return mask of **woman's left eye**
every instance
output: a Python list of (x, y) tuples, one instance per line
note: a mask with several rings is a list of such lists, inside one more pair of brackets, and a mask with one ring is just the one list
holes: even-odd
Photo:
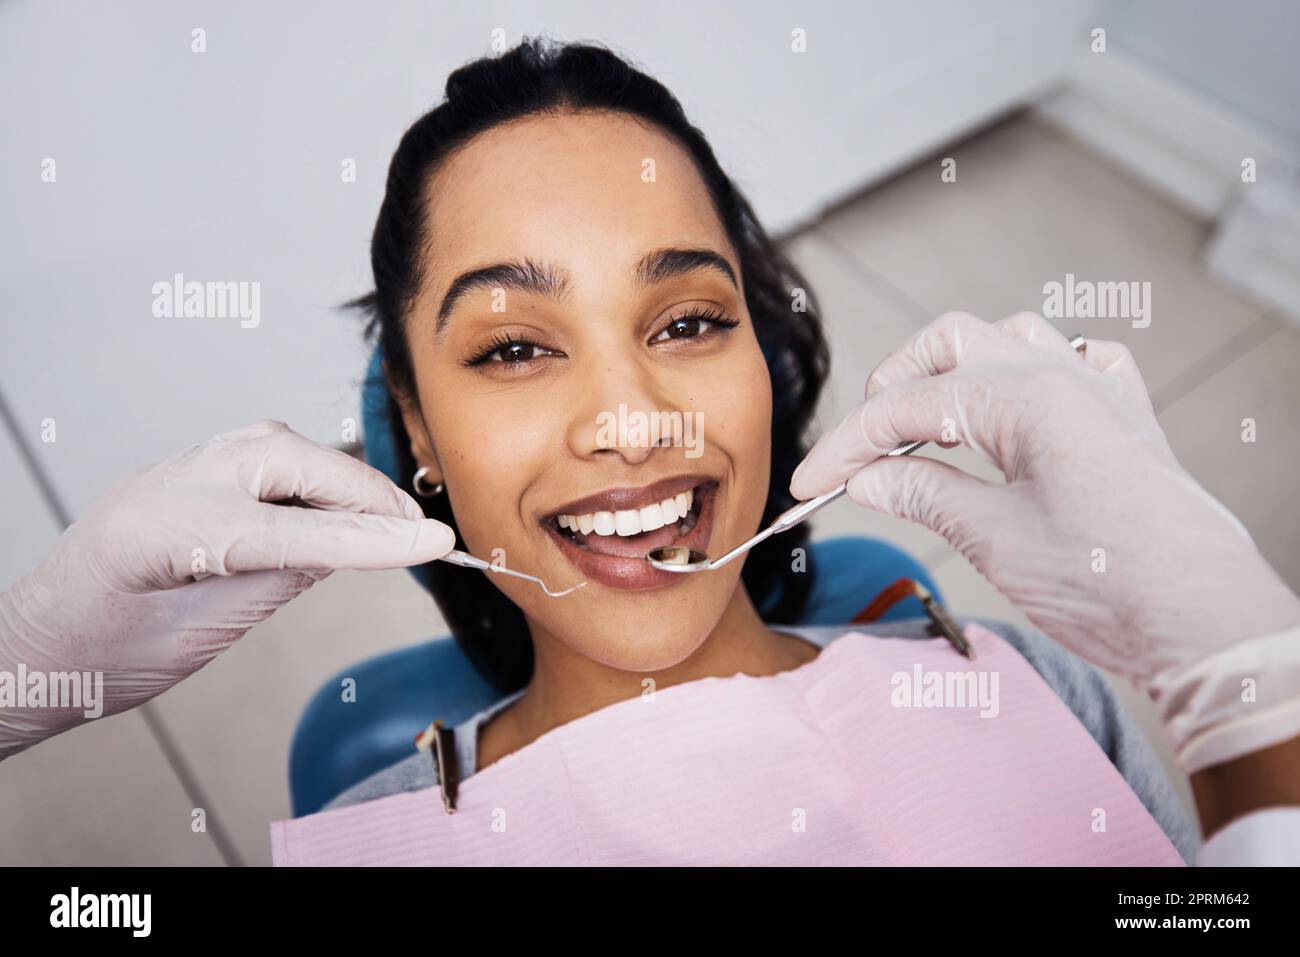
[(704, 310), (691, 312), (673, 319), (649, 341), (656, 342), (697, 338), (708, 335), (720, 328), (733, 328), (739, 325), (738, 321), (730, 319), (719, 311)]

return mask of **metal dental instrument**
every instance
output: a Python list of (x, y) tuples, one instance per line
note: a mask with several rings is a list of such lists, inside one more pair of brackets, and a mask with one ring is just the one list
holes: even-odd
[[(685, 574), (716, 569), (745, 553), (771, 536), (795, 527), (816, 512), (845, 494), (848, 480), (829, 492), (797, 504), (777, 517), (768, 527), (721, 557), (711, 561), (705, 552), (679, 545), (662, 546), (648, 551), (645, 559), (654, 567), (663, 571)], [(884, 455), (890, 457), (909, 455), (928, 443), (924, 440), (914, 440), (902, 444)], [(1086, 349), (1086, 338), (1076, 334), (1069, 338), (1069, 344), (1081, 355)]]
[[(539, 585), (548, 596), (554, 598), (563, 597), (584, 586), (585, 581), (563, 591), (554, 592), (539, 578), (484, 561), (463, 551), (454, 549), (439, 559), (463, 567), (495, 573), (505, 574), (534, 582)], [(314, 508), (311, 504), (299, 497), (295, 496), (289, 498), (274, 500), (270, 504), (295, 507)]]
[(539, 585), (548, 596), (554, 598), (563, 597), (584, 586), (585, 581), (562, 591), (554, 592), (539, 578), (498, 565), (491, 563), (460, 550), (454, 549), (439, 559), (453, 564), (486, 572), (504, 574), (531, 581)]

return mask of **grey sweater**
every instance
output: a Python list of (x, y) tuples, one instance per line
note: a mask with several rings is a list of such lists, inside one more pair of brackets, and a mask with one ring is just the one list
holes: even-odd
[[(1093, 737), (1189, 865), (1194, 863), (1200, 832), (1188, 814), (1145, 737), (1128, 714), (1101, 672), (1038, 631), (980, 619), (961, 619), (981, 623), (1014, 646), (1041, 675)], [(378, 772), (339, 794), (322, 809), (330, 810), (381, 798), (396, 793), (438, 786), (437, 768), (430, 752), (415, 752), (409, 757)], [(930, 638), (925, 618), (884, 624), (794, 627), (781, 625), (773, 630), (796, 635), (822, 647), (849, 631), (917, 639)], [(522, 695), (523, 690), (507, 696), (455, 727), (456, 747), (462, 779), (472, 774), (477, 765), (478, 729)]]

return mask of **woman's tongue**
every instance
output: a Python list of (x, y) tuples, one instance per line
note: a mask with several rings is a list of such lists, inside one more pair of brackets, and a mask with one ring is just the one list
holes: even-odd
[(592, 533), (585, 535), (578, 533), (575, 538), (585, 545), (588, 550), (594, 553), (612, 556), (634, 558), (644, 558), (646, 552), (654, 548), (673, 543), (682, 533), (683, 519), (655, 530), (631, 536), (621, 536), (617, 535), (603, 536)]

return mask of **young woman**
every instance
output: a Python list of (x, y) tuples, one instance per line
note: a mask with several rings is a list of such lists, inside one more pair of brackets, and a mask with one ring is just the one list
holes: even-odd
[[(669, 90), (604, 48), (527, 42), (499, 57), (474, 61), (449, 76), (445, 100), (407, 130), (393, 158), (371, 249), (376, 289), (359, 302), (370, 312), (390, 393), (402, 488), (419, 490), (426, 514), (455, 528), (462, 548), (539, 576), (554, 587), (588, 584), (561, 601), (522, 581), (433, 562), (424, 569), (458, 644), (504, 698), (455, 730), (461, 778), (471, 777), (564, 725), (641, 694), (648, 675), (659, 690), (707, 678), (780, 676), (808, 666), (844, 628), (794, 628), (810, 592), (812, 575), (790, 557), (807, 543), (806, 527), (766, 541), (741, 560), (707, 574), (677, 576), (650, 568), (641, 558), (650, 547), (678, 542), (721, 555), (794, 503), (788, 491), (792, 471), (807, 452), (805, 433), (829, 365), (816, 307), (792, 309), (792, 291), (809, 287), (773, 243)], [(1196, 835), (1151, 753), (1097, 672), (1039, 635), (1001, 628), (998, 633), (1025, 656), (1083, 723), (1186, 859), (1193, 853)], [(608, 424), (620, 411), (682, 414), (705, 439), (694, 450), (669, 441), (610, 441)], [(419, 753), (337, 796), (326, 811), (436, 784), (436, 766)], [(888, 629), (890, 635), (923, 637), (922, 623)]]

